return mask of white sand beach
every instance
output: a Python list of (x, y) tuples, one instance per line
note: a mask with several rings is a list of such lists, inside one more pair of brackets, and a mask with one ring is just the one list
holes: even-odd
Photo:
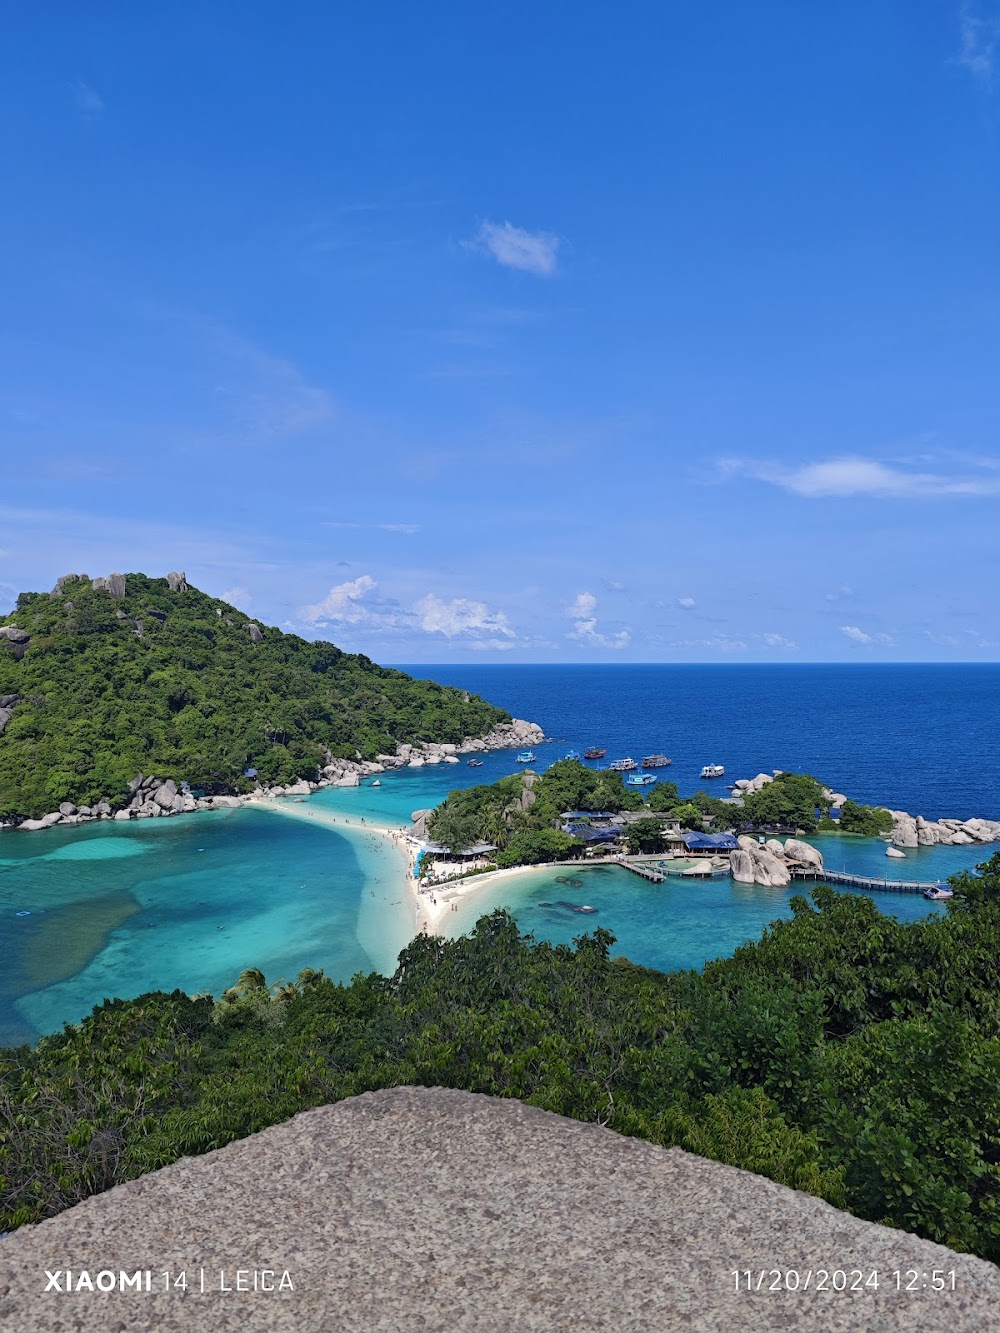
[(416, 932), (432, 933), (457, 903), (489, 884), (495, 884), (498, 879), (530, 874), (546, 867), (522, 866), (495, 870), (433, 885), (420, 887), (413, 873), (417, 858), (424, 845), (404, 826), (377, 822), (368, 817), (350, 816), (326, 810), (312, 803), (307, 796), (297, 801), (281, 797), (259, 799), (248, 804), (292, 818), (327, 827), (349, 839), (359, 839), (367, 835), (382, 836), (398, 853), (399, 872), (407, 890), (405, 899), (413, 913)]

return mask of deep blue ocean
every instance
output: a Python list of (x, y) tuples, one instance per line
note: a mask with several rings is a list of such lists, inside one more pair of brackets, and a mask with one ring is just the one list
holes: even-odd
[[(221, 992), (245, 967), (260, 966), (272, 982), (312, 965), (345, 982), (357, 971), (391, 971), (398, 952), (415, 931), (397, 853), (362, 830), (361, 818), (406, 824), (412, 811), (438, 803), (452, 787), (492, 781), (517, 769), (508, 750), (485, 755), (483, 768), (444, 765), (383, 775), (380, 786), (324, 790), (293, 810), (313, 818), (294, 819), (253, 807), (171, 819), (27, 833), (0, 832), (0, 1045), (26, 1041), (78, 1020), (105, 997), (129, 997), (153, 989)], [(539, 767), (591, 744), (607, 747), (608, 759), (663, 750), (674, 762), (662, 775), (693, 791), (704, 763), (724, 763), (727, 777), (708, 787), (722, 795), (727, 782), (777, 768), (810, 772), (850, 796), (932, 816), (1000, 816), (1000, 666), (444, 666), (409, 667), (413, 674), (461, 686), (541, 725), (554, 740), (538, 748)], [(793, 890), (772, 890), (720, 880), (652, 885), (616, 867), (579, 871), (582, 883), (568, 890), (547, 870), (482, 886), (441, 923), (450, 935), (468, 930), (482, 913), (503, 905), (534, 935), (562, 943), (599, 924), (617, 934), (616, 951), (652, 968), (698, 967), (758, 935), (770, 920), (787, 915)], [(918, 848), (904, 861), (887, 861), (882, 841), (833, 836), (819, 840), (828, 866), (882, 876), (935, 880), (983, 861), (996, 847)], [(918, 897), (875, 892), (879, 908), (906, 920), (942, 909)], [(598, 909), (585, 918), (557, 905), (571, 896)]]
[(1000, 665), (613, 665), (530, 666), (480, 665), (408, 666), (405, 671), (476, 692), (519, 717), (540, 722), (548, 733), (580, 751), (592, 744), (608, 748), (608, 758), (662, 751), (674, 759), (667, 776), (685, 790), (695, 788), (702, 765), (718, 762), (727, 768), (723, 783), (777, 769), (813, 773), (833, 788), (866, 803), (874, 802), (932, 817), (1000, 817)]

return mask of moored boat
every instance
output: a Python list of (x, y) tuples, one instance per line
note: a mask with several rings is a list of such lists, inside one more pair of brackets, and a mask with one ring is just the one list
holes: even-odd
[(707, 764), (702, 769), (700, 775), (701, 779), (709, 779), (718, 778), (724, 776), (725, 772), (724, 766), (719, 764)]
[(634, 787), (643, 787), (650, 786), (656, 783), (658, 779), (654, 774), (646, 773), (634, 773), (625, 778), (625, 784)]
[(643, 758), (642, 765), (643, 769), (656, 768), (671, 765), (672, 759), (661, 753), (649, 755)]
[(483, 760), (472, 758), (467, 761), (467, 766), (476, 767), (483, 766)]
[(939, 884), (923, 891), (923, 895), (927, 900), (934, 901), (944, 901), (953, 898), (953, 890), (949, 887), (943, 884)]
[(579, 761), (581, 757), (579, 753), (571, 748), (564, 757), (567, 760), (572, 760)]
[(517, 753), (515, 762), (520, 763), (531, 763), (536, 762), (536, 754), (531, 750), (524, 750)]
[(604, 758), (607, 752), (606, 749), (592, 746), (586, 749), (583, 758), (591, 760)]
[(613, 761), (610, 765), (610, 770), (617, 772), (627, 772), (636, 769), (638, 766), (635, 760), (630, 757)]

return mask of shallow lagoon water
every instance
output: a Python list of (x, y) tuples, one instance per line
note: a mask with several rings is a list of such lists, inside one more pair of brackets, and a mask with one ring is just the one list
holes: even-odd
[[(453, 787), (489, 782), (518, 770), (510, 751), (484, 755), (482, 768), (445, 764), (383, 775), (380, 786), (323, 790), (309, 802), (346, 822), (342, 833), (256, 808), (33, 834), (0, 832), (0, 1045), (29, 1040), (81, 1018), (105, 997), (135, 995), (153, 989), (221, 992), (245, 967), (260, 966), (272, 982), (312, 965), (345, 982), (357, 971), (389, 971), (415, 929), (411, 906), (402, 898), (398, 852), (361, 831), (361, 818), (407, 824), (412, 811), (434, 805)], [(879, 798), (930, 814), (999, 814), (993, 780), (1000, 673), (996, 668), (788, 668), (614, 668), (462, 668), (467, 684), (568, 739), (538, 748), (540, 766), (589, 743), (608, 743), (610, 755), (666, 748), (676, 762), (664, 775), (692, 787), (700, 763), (719, 759), (735, 777), (782, 765), (808, 768), (867, 799)], [(614, 951), (653, 968), (697, 967), (758, 935), (806, 885), (784, 890), (735, 885), (728, 879), (653, 885), (619, 868), (580, 871), (578, 888), (556, 883), (556, 871), (542, 871), (485, 885), (440, 922), (445, 933), (460, 934), (497, 905), (512, 909), (522, 929), (561, 943), (601, 924), (618, 936)], [(916, 849), (903, 861), (887, 861), (881, 841), (834, 837), (816, 840), (830, 867), (898, 878), (939, 879), (984, 860), (994, 847)], [(878, 893), (879, 908), (907, 920), (941, 909), (917, 896)], [(542, 902), (590, 903), (598, 912), (586, 916)], [(458, 668), (421, 668), (418, 674), (451, 680)], [(834, 711), (809, 707), (818, 697), (845, 701)], [(971, 743), (981, 762), (967, 763)]]
[[(0, 1043), (29, 1040), (83, 1016), (105, 997), (132, 996), (154, 989), (219, 992), (249, 966), (262, 966), (271, 981), (293, 977), (305, 965), (321, 967), (344, 981), (357, 971), (392, 970), (397, 952), (412, 934), (412, 923), (391, 900), (399, 900), (399, 857), (385, 842), (356, 844), (326, 829), (319, 829), (248, 807), (182, 818), (34, 834), (0, 834)], [(66, 976), (68, 948), (79, 965)]]

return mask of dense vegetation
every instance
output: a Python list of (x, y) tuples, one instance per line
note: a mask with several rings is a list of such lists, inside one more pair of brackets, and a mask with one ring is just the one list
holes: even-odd
[(843, 832), (873, 837), (891, 831), (893, 824), (892, 815), (886, 808), (861, 805), (849, 799), (841, 807), (839, 830)]
[(0, 637), (0, 694), (21, 696), (0, 739), (0, 816), (45, 814), (64, 800), (89, 805), (104, 797), (114, 801), (124, 796), (129, 780), (140, 771), (218, 791), (248, 789), (244, 768), (256, 768), (262, 780), (282, 782), (315, 777), (326, 753), (353, 759), (393, 751), (397, 741), (459, 742), (464, 736), (482, 734), (510, 715), (464, 692), (379, 667), (363, 656), (346, 654), (329, 642), (314, 642), (263, 625), (251, 635), (251, 617), (192, 588), (173, 593), (166, 580), (129, 574), (124, 598), (114, 598), (82, 577), (65, 582), (61, 595), (22, 593), (14, 613), (0, 621), (29, 634), (27, 645)]
[(553, 860), (579, 849), (579, 844), (559, 829), (561, 813), (573, 811), (615, 811), (641, 809), (644, 803), (638, 793), (625, 787), (619, 772), (591, 770), (576, 760), (559, 760), (540, 776), (532, 772), (508, 776), (494, 783), (452, 791), (430, 816), (427, 829), (432, 838), (453, 849), (460, 849), (484, 840), (498, 846), (497, 864), (507, 866)]
[(247, 972), (222, 1000), (158, 994), (102, 1004), (85, 1022), (35, 1046), (0, 1053), (0, 1229), (43, 1218), (97, 1191), (187, 1155), (205, 1152), (319, 1104), (376, 1088), (406, 1084), (445, 1086), (510, 1097), (663, 1144), (676, 1144), (822, 1196), (861, 1215), (1000, 1261), (1000, 860), (998, 854), (975, 875), (956, 876), (957, 895), (947, 914), (904, 925), (879, 913), (871, 900), (821, 888), (793, 902), (794, 916), (702, 972), (660, 974), (608, 956), (614, 937), (600, 930), (566, 947), (534, 942), (502, 911), (481, 919), (471, 937), (450, 941), (420, 936), (403, 951), (394, 977), (358, 976), (345, 987), (312, 972), (269, 988), (259, 972)]
[(682, 797), (675, 783), (661, 780), (651, 789), (645, 804), (639, 789), (626, 787), (620, 773), (588, 768), (578, 760), (558, 760), (543, 774), (516, 774), (493, 783), (451, 792), (428, 820), (430, 836), (456, 850), (483, 840), (498, 846), (497, 864), (507, 866), (557, 860), (580, 850), (580, 844), (559, 829), (563, 812), (649, 810), (651, 817), (630, 827), (627, 834), (628, 851), (654, 853), (665, 849), (662, 828), (653, 816), (665, 815), (678, 820), (683, 828), (718, 832), (748, 828), (776, 828), (814, 832), (821, 828), (874, 836), (891, 828), (892, 818), (888, 811), (846, 801), (839, 825), (828, 817), (829, 802), (821, 782), (807, 774), (781, 773), (757, 792), (748, 793), (739, 807), (701, 790)]

